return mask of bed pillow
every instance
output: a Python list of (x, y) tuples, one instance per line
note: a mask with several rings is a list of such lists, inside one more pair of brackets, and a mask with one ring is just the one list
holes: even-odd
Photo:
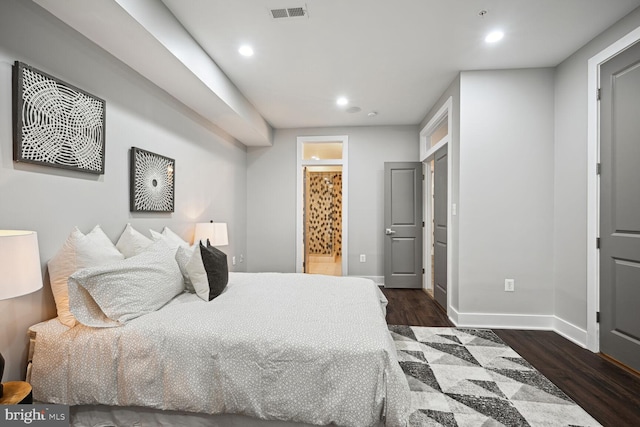
[(163, 306), (177, 295), (184, 291), (184, 285), (182, 275), (174, 257), (174, 250), (161, 241), (155, 243), (141, 254), (110, 264), (80, 270), (69, 277), (69, 288), (72, 310), (80, 322), (89, 326), (115, 326), (111, 324), (105, 324), (104, 319), (96, 319), (95, 310), (86, 310), (82, 308), (90, 297), (109, 320), (122, 324), (145, 314), (155, 311)]
[(192, 254), (188, 259), (181, 256), (178, 262), (184, 264), (181, 268), (186, 274), (194, 289), (196, 294), (202, 299), (206, 301), (211, 301), (222, 293), (228, 282), (228, 271), (227, 256), (223, 252), (212, 246), (207, 242), (207, 247), (200, 242), (194, 249)]
[(119, 252), (98, 224), (86, 236), (75, 226), (62, 247), (48, 263), (50, 282), (56, 305), (59, 321), (65, 325), (71, 327), (75, 326), (77, 322), (69, 308), (69, 298), (67, 281), (70, 275), (83, 268), (101, 265), (121, 260), (125, 257)]
[(177, 263), (183, 276), (184, 281), (186, 290), (191, 293), (195, 293), (195, 290), (191, 281), (188, 273), (186, 267), (190, 260), (193, 255), (196, 245), (192, 247), (186, 248), (181, 246), (177, 249), (175, 257)]
[(149, 230), (154, 241), (163, 240), (171, 247), (175, 249), (179, 247), (183, 247), (188, 248), (190, 245), (168, 227), (164, 227), (164, 228), (161, 234), (153, 230)]
[(117, 242), (115, 246), (123, 254), (126, 259), (139, 254), (146, 248), (154, 242), (152, 240), (133, 228), (130, 223), (128, 223)]

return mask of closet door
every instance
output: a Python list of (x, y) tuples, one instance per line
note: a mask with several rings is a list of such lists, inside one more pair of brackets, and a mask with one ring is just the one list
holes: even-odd
[(447, 285), (448, 281), (447, 272), (447, 236), (448, 218), (447, 214), (448, 198), (448, 154), (446, 145), (436, 152), (434, 158), (434, 297), (437, 303), (446, 311), (447, 307)]
[(600, 87), (601, 91), (600, 110), (600, 155), (601, 159), (600, 196), (600, 351), (636, 370), (640, 370), (640, 324), (638, 310), (640, 299), (640, 184), (640, 121), (637, 116), (640, 109), (640, 44), (636, 44), (605, 63), (600, 68)]

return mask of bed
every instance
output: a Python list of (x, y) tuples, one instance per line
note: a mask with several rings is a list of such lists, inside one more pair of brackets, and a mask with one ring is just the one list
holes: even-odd
[(385, 323), (385, 298), (373, 281), (367, 279), (298, 274), (264, 273), (228, 273), (228, 282), (222, 293), (207, 302), (194, 293), (182, 291), (160, 307), (133, 318), (100, 327), (79, 323), (71, 328), (54, 319), (31, 326), (32, 356), (29, 374), (35, 401), (71, 405), (72, 424), (97, 426), (118, 425), (274, 425), (275, 419), (284, 425), (405, 426), (410, 404), (409, 387), (396, 358), (394, 346)]

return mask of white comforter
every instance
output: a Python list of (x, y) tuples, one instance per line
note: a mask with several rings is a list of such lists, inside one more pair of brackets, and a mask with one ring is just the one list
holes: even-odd
[(371, 280), (296, 274), (259, 273), (232, 273), (225, 293), (208, 303), (191, 294), (181, 294), (160, 310), (143, 316), (117, 328), (97, 329), (80, 325), (70, 329), (55, 320), (41, 323), (31, 328), (37, 333), (31, 380), (36, 401), (74, 405), (94, 404), (145, 407), (207, 413), (237, 413), (259, 418), (304, 422), (317, 425), (368, 426), (383, 418), (388, 426), (405, 426), (410, 402), (409, 389), (397, 361), (393, 343), (388, 333), (380, 301), (385, 299)]

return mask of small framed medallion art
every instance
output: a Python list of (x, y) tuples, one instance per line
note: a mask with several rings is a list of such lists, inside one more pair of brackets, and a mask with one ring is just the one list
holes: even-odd
[(174, 212), (175, 166), (175, 160), (132, 146), (130, 156), (130, 212)]
[(13, 72), (14, 161), (24, 162), (103, 175), (105, 162), (105, 101), (59, 79), (16, 60)]

